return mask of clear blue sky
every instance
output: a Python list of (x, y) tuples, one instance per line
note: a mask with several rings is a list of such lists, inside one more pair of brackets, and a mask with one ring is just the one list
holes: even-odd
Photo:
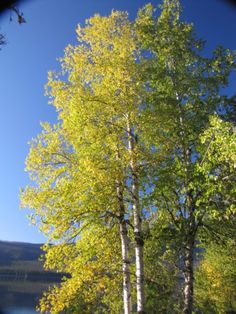
[[(44, 95), (44, 86), (47, 81), (47, 71), (58, 68), (57, 58), (63, 55), (64, 48), (70, 43), (76, 43), (76, 37), (75, 30), (78, 23), (84, 23), (85, 19), (97, 13), (108, 15), (112, 9), (127, 10), (130, 14), (130, 18), (134, 18), (138, 8), (149, 2), (142, 0), (88, 0), (84, 1), (78, 0), (30, 0), (20, 6), (28, 23), (20, 26), (14, 22), (10, 23), (8, 13), (0, 19), (0, 31), (6, 35), (8, 43), (0, 52), (0, 141), (1, 145), (0, 162), (0, 240), (35, 242), (43, 242), (44, 240), (35, 227), (30, 226), (26, 216), (27, 210), (19, 210), (19, 189), (28, 183), (28, 177), (24, 170), (24, 162), (29, 149), (27, 142), (40, 132), (40, 121), (55, 121), (56, 117), (53, 107), (47, 105), (47, 99)], [(231, 6), (222, 0), (183, 0), (184, 11), (183, 18), (194, 23), (197, 35), (207, 40), (206, 50), (207, 54), (219, 43), (229, 48), (236, 49), (236, 7)], [(228, 93), (234, 93), (236, 81), (233, 77)], [(160, 0), (151, 3), (161, 3)]]

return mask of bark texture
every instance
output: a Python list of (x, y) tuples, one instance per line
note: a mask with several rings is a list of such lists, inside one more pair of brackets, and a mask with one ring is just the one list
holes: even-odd
[(129, 242), (127, 224), (125, 218), (125, 209), (123, 195), (123, 188), (121, 183), (117, 181), (117, 197), (119, 205), (119, 225), (121, 242), (122, 260), (123, 283), (123, 298), (124, 310), (124, 314), (130, 314), (132, 310), (131, 293), (130, 269), (129, 248)]
[(192, 314), (193, 308), (193, 285), (194, 279), (193, 272), (194, 252), (194, 236), (190, 236), (187, 244), (185, 249), (186, 251), (185, 256), (184, 267), (185, 265), (184, 276), (184, 306), (183, 313), (186, 314)]
[(127, 123), (128, 143), (130, 155), (130, 163), (132, 182), (132, 188), (133, 210), (134, 224), (135, 246), (135, 252), (136, 274), (136, 280), (137, 302), (137, 314), (145, 314), (144, 303), (145, 305), (144, 288), (144, 271), (143, 252), (143, 248), (144, 244), (142, 232), (142, 225), (140, 204), (139, 197), (139, 187), (138, 172), (136, 152), (137, 144), (137, 139), (128, 121)]

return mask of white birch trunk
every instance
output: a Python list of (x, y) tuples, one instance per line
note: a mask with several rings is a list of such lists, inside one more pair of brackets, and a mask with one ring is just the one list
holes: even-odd
[(135, 251), (136, 273), (136, 279), (137, 301), (137, 314), (145, 314), (144, 305), (145, 301), (144, 294), (144, 272), (143, 253), (143, 249), (144, 243), (142, 235), (142, 229), (141, 214), (139, 198), (139, 185), (138, 178), (137, 163), (135, 153), (136, 140), (133, 133), (129, 123), (128, 118), (127, 121), (128, 145), (130, 155), (130, 164), (132, 180), (132, 189), (133, 209), (134, 223), (135, 245)]
[(131, 293), (130, 271), (130, 263), (128, 251), (129, 251), (128, 246), (127, 227), (125, 222), (124, 219), (123, 220), (120, 224), (121, 247), (122, 249), (122, 261), (123, 281), (123, 296), (124, 310), (124, 314), (130, 314), (132, 310)]
[(184, 266), (185, 264), (184, 275), (184, 306), (183, 313), (186, 314), (192, 314), (193, 308), (193, 284), (194, 280), (193, 271), (193, 266), (194, 246), (194, 238), (190, 237), (185, 249), (186, 250), (185, 257)]
[[(193, 302), (194, 296), (193, 292), (194, 280), (194, 258), (195, 238), (197, 229), (196, 224), (194, 213), (194, 202), (192, 194), (189, 190), (187, 196), (188, 213), (189, 215), (188, 220), (188, 224), (186, 237), (187, 237), (185, 248), (184, 265), (184, 292), (183, 290), (184, 298), (184, 305), (183, 314), (192, 314), (193, 308)], [(186, 159), (189, 160), (190, 158), (189, 150), (187, 150)]]
[(121, 183), (117, 181), (117, 196), (119, 207), (119, 224), (121, 243), (122, 257), (122, 261), (123, 283), (123, 296), (124, 314), (130, 314), (132, 310), (131, 293), (130, 269), (129, 248), (129, 240), (128, 235), (127, 224), (125, 220), (125, 209), (123, 197), (123, 188)]

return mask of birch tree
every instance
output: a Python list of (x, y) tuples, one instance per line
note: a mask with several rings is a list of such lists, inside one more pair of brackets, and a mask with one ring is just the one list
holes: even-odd
[(151, 125), (143, 124), (148, 128), (144, 134), (152, 147), (152, 165), (151, 169), (153, 178), (153, 204), (158, 210), (159, 216), (164, 212), (168, 213), (170, 223), (176, 234), (175, 237), (180, 237), (182, 244), (182, 250), (184, 285), (184, 303), (183, 314), (192, 313), (193, 307), (193, 287), (194, 275), (193, 262), (197, 236), (205, 221), (217, 211), (221, 216), (225, 209), (220, 210), (212, 200), (217, 198), (216, 193), (213, 197), (216, 187), (222, 186), (219, 181), (214, 185), (209, 184), (209, 177), (213, 169), (208, 168), (202, 177), (199, 169), (205, 165), (208, 156), (208, 146), (210, 142), (201, 142), (201, 135), (210, 125), (210, 116), (218, 113), (231, 101), (226, 95), (222, 95), (222, 88), (227, 86), (229, 74), (235, 66), (235, 54), (228, 50), (221, 47), (216, 48), (211, 59), (203, 56), (204, 42), (195, 38), (192, 24), (186, 23), (180, 20), (181, 7), (178, 0), (165, 0), (161, 8), (159, 17), (151, 5), (147, 5), (139, 14), (136, 24), (136, 28), (144, 51), (149, 57), (144, 64), (146, 71), (145, 81), (147, 80), (150, 93), (148, 104), (144, 114), (144, 119), (149, 119)]
[[(36, 139), (32, 141), (31, 148), (27, 161), (27, 168), (35, 185), (26, 188), (22, 194), (22, 206), (26, 206), (34, 209), (33, 219), (48, 237), (49, 241), (59, 245), (74, 242), (80, 242), (83, 237), (83, 230), (93, 228), (93, 223), (102, 220), (105, 228), (111, 223), (120, 229), (123, 281), (123, 295), (124, 313), (131, 313), (131, 288), (129, 234), (134, 227), (136, 254), (137, 307), (140, 314), (144, 312), (143, 264), (140, 197), (139, 192), (138, 156), (137, 130), (140, 106), (145, 89), (139, 84), (138, 61), (139, 57), (134, 32), (126, 13), (113, 11), (109, 17), (95, 16), (89, 20), (84, 28), (77, 26), (78, 46), (68, 46), (65, 51), (65, 56), (61, 59), (62, 69), (61, 73), (50, 73), (47, 88), (50, 100), (57, 110), (59, 123), (55, 127), (45, 124), (43, 133)], [(60, 308), (55, 304), (64, 304), (65, 307), (69, 306), (63, 291), (67, 292), (67, 283), (55, 295), (64, 295), (64, 301), (49, 295), (41, 305), (41, 309), (50, 309), (56, 313)], [(47, 267), (57, 267), (60, 263), (60, 255), (54, 254), (55, 247), (47, 246)], [(74, 269), (70, 267), (70, 259), (67, 260), (63, 269), (73, 275)]]
[[(47, 91), (51, 104), (57, 109), (58, 121), (57, 125), (44, 124), (42, 133), (32, 141), (29, 155), (26, 162), (26, 168), (33, 183), (21, 192), (22, 207), (33, 208), (32, 220), (46, 234), (51, 245), (46, 246), (46, 267), (67, 272), (71, 275), (62, 285), (51, 290), (43, 299), (40, 306), (41, 310), (56, 313), (69, 308), (72, 312), (84, 311), (120, 313), (122, 302), (111, 293), (120, 289), (119, 282), (123, 281), (123, 312), (129, 314), (136, 307), (139, 314), (145, 313), (144, 246), (146, 233), (142, 226), (153, 219), (160, 234), (170, 234), (174, 237), (169, 243), (177, 245), (176, 252), (170, 253), (171, 246), (164, 252), (176, 276), (177, 272), (174, 262), (178, 252), (178, 264), (184, 280), (182, 313), (188, 314), (193, 312), (194, 254), (197, 241), (203, 240), (203, 231), (210, 230), (212, 225), (224, 217), (230, 217), (234, 209), (232, 202), (234, 178), (235, 155), (225, 149), (228, 144), (234, 150), (232, 125), (220, 119), (231, 106), (233, 100), (222, 94), (223, 87), (227, 86), (229, 74), (235, 66), (235, 55), (229, 50), (219, 47), (214, 51), (212, 59), (203, 56), (204, 42), (195, 38), (193, 25), (180, 21), (181, 8), (178, 0), (164, 0), (159, 17), (151, 4), (141, 9), (134, 25), (129, 21), (127, 13), (114, 11), (107, 18), (96, 15), (87, 21), (85, 27), (77, 26), (78, 46), (68, 45), (61, 61), (61, 72), (50, 72), (48, 81)], [(151, 247), (163, 255), (161, 243), (148, 240), (145, 259), (155, 256)], [(155, 264), (164, 269), (166, 260), (156, 257), (163, 262)], [(136, 302), (130, 299), (134, 294), (134, 283), (136, 287)], [(175, 284), (167, 286), (174, 296)], [(145, 276), (149, 277), (152, 267), (148, 265)], [(135, 255), (135, 266), (131, 263)], [(160, 274), (160, 268), (154, 274)]]

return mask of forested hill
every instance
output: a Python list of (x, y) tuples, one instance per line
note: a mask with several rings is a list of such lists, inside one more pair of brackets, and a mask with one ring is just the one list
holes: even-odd
[(38, 261), (43, 252), (42, 252), (41, 248), (42, 244), (34, 244), (28, 243), (14, 242), (0, 241), (0, 267), (7, 267), (11, 266), (12, 267), (17, 264), (20, 266), (19, 264), (23, 264), (24, 262), (29, 266), (31, 265), (30, 269), (34, 268), (35, 269), (42, 270), (41, 262)]
[(0, 279), (9, 279), (13, 277), (18, 280), (25, 279), (36, 281), (41, 281), (39, 280), (56, 282), (60, 281), (63, 274), (59, 274), (55, 272), (49, 271), (45, 271), (43, 268), (43, 262), (39, 260), (40, 256), (44, 253), (41, 248), (42, 244), (34, 244), (30, 243), (14, 242), (0, 241)]

